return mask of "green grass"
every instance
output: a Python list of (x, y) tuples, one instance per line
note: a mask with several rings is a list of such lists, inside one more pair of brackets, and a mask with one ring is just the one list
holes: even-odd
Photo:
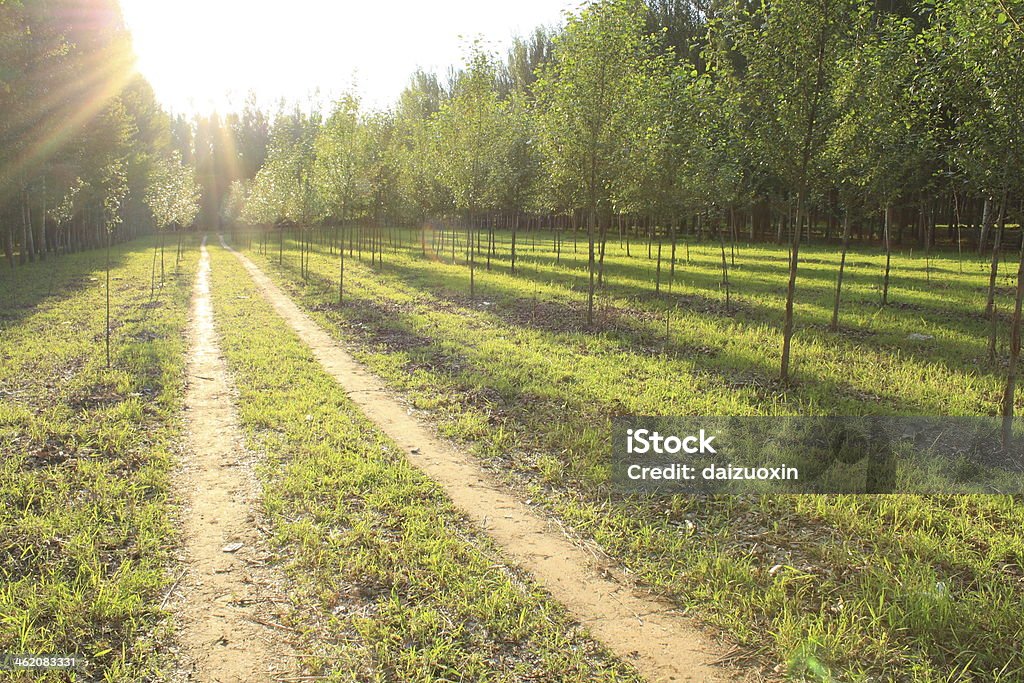
[(242, 266), (228, 253), (216, 247), (211, 249), (215, 313), (222, 347), (237, 386), (240, 417), (250, 447), (264, 453), (264, 502), (286, 572), (296, 586), (289, 596), (298, 606), (288, 624), (304, 633), (299, 645), (310, 673), (337, 681), (636, 681), (636, 675), (587, 638), (529, 579), (506, 565), (499, 552), (454, 509), (437, 486), (408, 464), (397, 447), (370, 423), (258, 293)]
[[(184, 340), (194, 254), (187, 254), (176, 275), (172, 265), (162, 288), (150, 298), (151, 241), (139, 240), (113, 248), (112, 293), (113, 315), (112, 369), (104, 367), (104, 251), (86, 252), (12, 270), (0, 269), (0, 440), (0, 652), (39, 655), (78, 655), (89, 662), (79, 675), (85, 680), (153, 680), (166, 663), (162, 641), (171, 631), (160, 604), (167, 586), (175, 532), (170, 510), (168, 473), (174, 462), (173, 448), (180, 431), (176, 417), (183, 391)], [(25, 680), (67, 680), (68, 673), (23, 674)]]
[[(641, 580), (727, 631), (753, 654), (809, 680), (1008, 681), (1023, 677), (1024, 507), (1009, 497), (836, 496), (622, 498), (609, 492), (607, 459), (610, 417), (619, 414), (883, 414), (994, 415), (1002, 385), (1002, 365), (986, 363), (987, 321), (981, 316), (988, 266), (980, 260), (952, 255), (895, 254), (888, 307), (879, 307), (883, 256), (875, 249), (854, 250), (849, 258), (840, 332), (828, 332), (837, 256), (831, 248), (805, 247), (798, 286), (795, 384), (777, 382), (787, 253), (774, 246), (740, 247), (731, 275), (734, 309), (725, 311), (717, 244), (679, 246), (679, 263), (670, 295), (667, 263), (663, 265), (662, 295), (654, 296), (655, 267), (644, 246), (633, 244), (631, 257), (611, 242), (595, 329), (583, 326), (586, 278), (585, 245), (574, 255), (568, 240), (557, 265), (545, 234), (531, 253), (530, 237), (521, 236), (521, 271), (509, 274), (504, 250), (488, 273), (478, 257), (476, 298), (470, 301), (468, 268), (447, 262), (448, 249), (424, 259), (407, 232), (405, 247), (386, 253), (380, 269), (348, 259), (346, 305), (336, 306), (337, 259), (321, 246), (312, 256), (309, 282), (298, 277), (298, 252), (289, 243), (283, 272), (276, 268), (277, 245), (260, 262), (361, 359), (433, 419), (441, 433), (464, 442), (509, 481), (631, 568)], [(1004, 267), (997, 302), (1002, 312), (1010, 309), (1012, 267)], [(934, 336), (924, 341), (907, 338), (912, 331)], [(1006, 321), (1002, 323), (1000, 351), (1005, 354)]]

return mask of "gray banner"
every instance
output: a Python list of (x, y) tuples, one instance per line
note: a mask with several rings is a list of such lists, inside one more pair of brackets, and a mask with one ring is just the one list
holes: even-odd
[(1024, 492), (1024, 421), (985, 417), (804, 417), (708, 417), (620, 417), (613, 419), (612, 480), (622, 492), (683, 493), (899, 493), (922, 494), (990, 493), (1017, 494)]

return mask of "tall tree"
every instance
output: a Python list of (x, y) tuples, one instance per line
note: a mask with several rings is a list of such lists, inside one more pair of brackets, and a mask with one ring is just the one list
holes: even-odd
[(564, 31), (556, 37), (552, 59), (546, 64), (536, 85), (539, 109), (538, 130), (547, 170), (555, 185), (570, 184), (582, 188), (583, 207), (586, 212), (588, 240), (588, 290), (587, 323), (593, 323), (596, 264), (596, 244), (599, 229), (604, 236), (611, 207), (611, 191), (619, 174), (626, 173), (624, 140), (630, 123), (633, 104), (627, 96), (633, 80), (644, 76), (656, 51), (656, 42), (645, 30), (643, 6), (638, 0), (601, 0), (583, 9), (579, 15), (569, 17)]
[(757, 104), (759, 129), (756, 133), (762, 144), (770, 146), (770, 160), (777, 174), (796, 195), (795, 215), (791, 230), (789, 272), (783, 326), (783, 341), (780, 374), (783, 381), (789, 381), (791, 349), (794, 327), (793, 312), (802, 232), (805, 220), (809, 219), (809, 195), (812, 177), (819, 171), (828, 132), (832, 129), (837, 113), (830, 97), (836, 77), (839, 58), (847, 48), (855, 5), (853, 0), (774, 0), (761, 6), (752, 17), (742, 9), (723, 27), (731, 32), (745, 72), (743, 79), (749, 101)]

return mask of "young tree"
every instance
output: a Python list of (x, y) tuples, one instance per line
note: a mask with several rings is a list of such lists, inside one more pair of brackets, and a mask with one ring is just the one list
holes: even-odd
[(345, 262), (344, 231), (354, 211), (366, 204), (368, 190), (368, 183), (366, 177), (366, 131), (360, 119), (359, 101), (357, 97), (349, 95), (337, 100), (316, 141), (316, 160), (315, 167), (316, 185), (326, 211), (337, 221), (339, 228), (335, 231), (339, 248), (339, 269), (338, 300), (340, 305), (343, 299)]
[(624, 146), (634, 104), (629, 98), (634, 79), (644, 78), (657, 47), (656, 42), (645, 31), (643, 5), (637, 0), (599, 0), (568, 19), (565, 30), (555, 38), (553, 54), (535, 85), (539, 108), (538, 131), (547, 170), (555, 186), (575, 185), (583, 189), (582, 198), (586, 215), (588, 239), (588, 292), (587, 323), (593, 323), (596, 264), (596, 243), (599, 227), (603, 238), (612, 202), (611, 190), (620, 174), (630, 172), (624, 161), (626, 154)]
[(752, 16), (740, 10), (738, 20), (732, 24), (737, 50), (745, 66), (744, 85), (751, 102), (757, 102), (759, 127), (756, 134), (762, 143), (772, 147), (770, 159), (778, 176), (796, 193), (795, 219), (791, 230), (789, 271), (783, 327), (783, 343), (780, 375), (783, 381), (789, 381), (791, 347), (794, 328), (793, 313), (802, 229), (807, 218), (812, 177), (818, 172), (828, 131), (832, 128), (836, 112), (830, 97), (837, 73), (837, 64), (846, 47), (854, 8), (854, 0), (775, 0), (765, 4)]
[[(831, 133), (826, 153), (837, 185), (843, 190), (848, 214), (852, 203), (878, 207), (883, 217), (883, 236), (886, 258), (882, 287), (882, 305), (888, 304), (892, 236), (891, 221), (894, 206), (910, 192), (921, 189), (925, 181), (920, 174), (930, 175), (934, 146), (929, 134), (925, 109), (916, 93), (920, 93), (918, 64), (922, 59), (923, 44), (910, 20), (891, 15), (879, 16), (863, 10), (855, 22), (859, 36), (854, 47), (841, 57), (841, 76), (838, 80), (834, 101), (842, 113)], [(837, 281), (833, 315), (833, 330), (837, 327), (845, 253), (849, 239), (849, 221), (847, 217), (844, 229), (844, 244)]]
[[(1024, 157), (1020, 142), (1024, 137), (1024, 71), (1020, 57), (1024, 52), (1024, 3), (1019, 0), (952, 0), (936, 4), (940, 49), (949, 52), (978, 87), (988, 105), (976, 109), (961, 118), (957, 135), (962, 142), (957, 154), (973, 176), (989, 186), (1002, 186), (1004, 196), (1011, 191), (1018, 197), (1024, 192)], [(1024, 243), (1022, 243), (1011, 329), (1010, 355), (1001, 409), (1003, 420), (1003, 446), (1007, 447), (1012, 437), (1012, 419), (1014, 415), (1016, 382), (1021, 342), (1021, 313), (1024, 296)]]
[[(149, 183), (145, 193), (144, 201), (151, 211), (156, 228), (162, 232), (174, 225), (179, 232), (193, 223), (200, 209), (200, 188), (194, 177), (194, 171), (181, 163), (180, 153), (173, 151), (170, 156), (156, 161), (150, 174)], [(163, 267), (161, 259), (161, 280), (163, 277)], [(161, 250), (164, 241), (161, 237)]]
[(494, 84), (496, 67), (493, 58), (477, 44), (471, 50), (468, 68), (456, 82), (452, 97), (442, 104), (432, 123), (438, 145), (440, 178), (453, 197), (456, 208), (464, 212), (467, 228), (467, 259), (470, 270), (470, 297), (475, 296), (475, 263), (474, 232), (478, 229), (479, 211), (494, 204), (495, 198), (493, 169), (497, 159), (496, 143), (502, 138), (502, 110)]

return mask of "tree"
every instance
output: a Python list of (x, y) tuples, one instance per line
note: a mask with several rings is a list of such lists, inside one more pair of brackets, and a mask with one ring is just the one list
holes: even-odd
[[(145, 202), (151, 211), (156, 228), (162, 233), (173, 225), (180, 234), (181, 230), (192, 225), (200, 210), (201, 189), (195, 179), (193, 169), (182, 164), (179, 152), (173, 151), (169, 156), (158, 160), (154, 165), (145, 194)], [(161, 281), (164, 274), (162, 253), (163, 239), (161, 235), (160, 247), (161, 253)]]
[(833, 177), (847, 205), (842, 255), (837, 280), (832, 327), (837, 329), (843, 270), (849, 238), (849, 213), (853, 203), (878, 207), (883, 217), (883, 240), (886, 258), (882, 287), (882, 305), (888, 304), (892, 234), (891, 220), (894, 205), (912, 191), (924, 187), (931, 172), (935, 146), (930, 136), (926, 108), (920, 100), (920, 72), (917, 66), (923, 58), (924, 42), (911, 21), (894, 15), (876, 16), (862, 8), (856, 23), (860, 36), (853, 47), (841, 56), (841, 76), (837, 80), (835, 102), (841, 113), (832, 131), (826, 151)]
[(466, 257), (470, 270), (470, 296), (475, 296), (475, 253), (473, 233), (478, 227), (479, 211), (494, 205), (496, 198), (494, 184), (497, 155), (496, 142), (502, 138), (502, 108), (494, 87), (496, 67), (493, 58), (483, 50), (478, 43), (471, 48), (468, 68), (456, 82), (454, 92), (435, 115), (432, 124), (438, 146), (440, 180), (451, 194), (456, 208), (464, 213), (467, 232), (467, 248)]
[(624, 143), (633, 105), (628, 97), (633, 79), (643, 78), (656, 51), (656, 42), (645, 32), (642, 5), (636, 0), (602, 0), (588, 6), (577, 16), (569, 17), (564, 31), (556, 37), (551, 61), (546, 64), (535, 86), (539, 106), (538, 131), (547, 171), (555, 186), (576, 186), (582, 188), (583, 207), (587, 214), (588, 248), (588, 290), (587, 323), (593, 323), (596, 264), (595, 244), (600, 226), (602, 243), (611, 207), (611, 190), (619, 175), (626, 172)]
[(744, 84), (750, 102), (755, 103), (760, 125), (756, 134), (761, 143), (770, 147), (768, 156), (776, 174), (796, 193), (795, 219), (791, 229), (789, 271), (783, 327), (783, 343), (780, 375), (783, 381), (789, 381), (791, 347), (794, 328), (793, 313), (803, 221), (808, 217), (810, 180), (819, 170), (827, 137), (837, 114), (830, 97), (837, 72), (837, 64), (847, 45), (853, 8), (852, 0), (776, 0), (759, 8), (753, 17), (740, 8), (737, 18), (725, 29), (731, 30), (745, 69)]
[[(979, 87), (984, 103), (960, 119), (956, 136), (965, 143), (958, 151), (961, 162), (978, 185), (1003, 189), (1003, 198), (1012, 190), (1019, 197), (1024, 189), (1024, 153), (1020, 144), (1024, 136), (1024, 103), (1020, 95), (1024, 90), (1024, 68), (1021, 57), (1024, 52), (1024, 4), (1018, 0), (955, 0), (936, 5), (940, 48), (950, 53), (963, 69), (963, 73)], [(1010, 355), (1001, 409), (1003, 420), (1003, 447), (1008, 447), (1012, 434), (1016, 383), (1021, 341), (1021, 311), (1024, 298), (1024, 243), (1022, 243), (1011, 329)]]
[(339, 268), (338, 301), (340, 305), (343, 298), (345, 255), (343, 231), (354, 210), (365, 205), (368, 199), (369, 186), (366, 176), (366, 130), (360, 119), (359, 102), (357, 97), (350, 95), (341, 98), (335, 102), (331, 113), (316, 139), (316, 159), (314, 171), (318, 190), (326, 212), (338, 222)]

